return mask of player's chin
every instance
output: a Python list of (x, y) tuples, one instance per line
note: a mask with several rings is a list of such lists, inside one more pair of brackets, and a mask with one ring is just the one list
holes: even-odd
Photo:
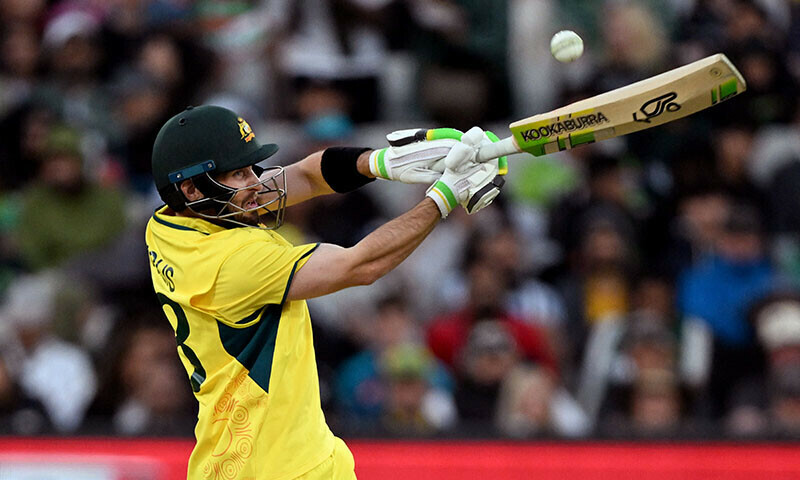
[(236, 219), (242, 223), (252, 226), (258, 226), (260, 222), (259, 221), (259, 217), (258, 213), (254, 212), (247, 212), (236, 215)]

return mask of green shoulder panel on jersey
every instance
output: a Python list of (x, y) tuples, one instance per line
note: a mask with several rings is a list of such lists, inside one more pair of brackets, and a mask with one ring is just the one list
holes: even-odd
[(255, 319), (261, 317), (257, 323), (243, 328), (236, 328), (217, 321), (221, 341), (226, 351), (248, 370), (248, 374), (265, 392), (269, 393), (269, 386), (278, 330), (283, 308), (295, 272), (300, 261), (315, 251), (319, 244), (317, 244), (296, 261), (289, 276), (281, 304), (274, 304), (266, 305), (237, 323), (248, 323)]

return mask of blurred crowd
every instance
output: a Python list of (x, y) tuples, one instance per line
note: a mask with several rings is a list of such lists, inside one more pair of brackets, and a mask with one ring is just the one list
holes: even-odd
[[(728, 55), (747, 80), (748, 92), (693, 117), (643, 132), (546, 157), (511, 156), (506, 189), (492, 207), (474, 216), (454, 212), (399, 269), (377, 282), (310, 301), (324, 408), (333, 430), (341, 436), (567, 438), (800, 438), (800, 49), (800, 2), (783, 0), (0, 0), (0, 434), (191, 435), (197, 409), (171, 327), (152, 293), (143, 226), (159, 202), (150, 177), (150, 152), (160, 125), (188, 105), (219, 104), (241, 113), (262, 141), (280, 144), (277, 161), (286, 165), (328, 145), (384, 146), (384, 135), (398, 128), (481, 125), (505, 136), (507, 123), (633, 82), (720, 51)], [(282, 234), (295, 243), (323, 241), (347, 246), (423, 198), (425, 187), (378, 181), (352, 194), (326, 196), (288, 209)], [(584, 37), (587, 53), (573, 64), (558, 64), (549, 55), (549, 36), (568, 27)]]

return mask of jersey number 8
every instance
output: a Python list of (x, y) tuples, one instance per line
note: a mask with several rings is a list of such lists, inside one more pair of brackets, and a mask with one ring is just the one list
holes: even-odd
[(189, 335), (189, 324), (184, 311), (180, 305), (159, 292), (157, 296), (162, 306), (169, 306), (176, 318), (176, 340), (178, 348), (182, 350), (184, 355), (194, 367), (194, 370), (190, 377), (191, 386), (194, 392), (198, 392), (201, 385), (206, 379), (206, 372), (194, 351), (185, 342)]

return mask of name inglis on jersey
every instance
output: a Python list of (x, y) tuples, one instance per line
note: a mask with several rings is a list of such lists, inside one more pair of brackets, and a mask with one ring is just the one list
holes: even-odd
[(549, 125), (545, 125), (520, 132), (522, 139), (526, 142), (534, 141), (542, 138), (546, 138), (580, 130), (605, 123), (609, 123), (609, 119), (601, 112), (584, 115), (555, 122)]
[(150, 257), (152, 266), (159, 274), (170, 292), (175, 292), (175, 283), (173, 278), (174, 274), (174, 268), (162, 260), (155, 251), (147, 249)]

